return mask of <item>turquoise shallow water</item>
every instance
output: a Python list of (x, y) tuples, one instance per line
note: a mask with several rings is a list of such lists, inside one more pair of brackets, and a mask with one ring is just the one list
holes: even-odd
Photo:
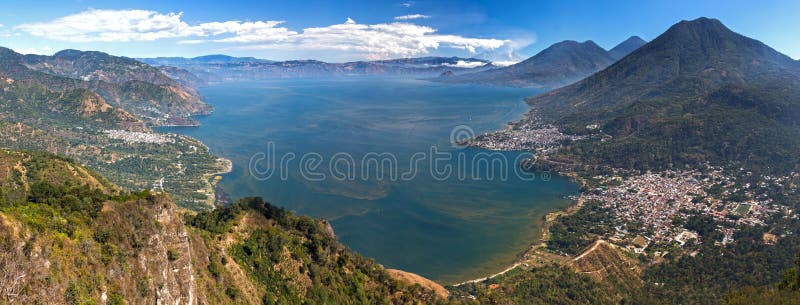
[[(391, 268), (403, 269), (447, 283), (457, 282), (501, 270), (536, 238), (539, 221), (545, 213), (570, 205), (565, 196), (576, 193), (578, 187), (562, 177), (553, 176), (546, 182), (537, 174), (533, 180), (519, 178), (514, 174), (516, 153), (501, 153), (490, 158), (509, 161), (502, 165), (495, 163), (494, 170), (486, 170), (486, 163), (472, 162), (485, 156), (486, 151), (457, 147), (451, 144), (452, 131), (457, 128), (457, 138), (467, 132), (466, 125), (476, 133), (495, 130), (520, 117), (528, 108), (521, 99), (539, 92), (529, 89), (450, 85), (395, 78), (375, 79), (346, 78), (290, 80), (216, 85), (200, 89), (207, 101), (215, 106), (215, 114), (200, 118), (202, 126), (194, 128), (164, 128), (200, 139), (216, 154), (234, 161), (234, 171), (226, 176), (221, 185), (234, 197), (259, 195), (269, 201), (300, 213), (331, 220), (339, 239), (353, 249)], [(276, 167), (264, 160), (256, 163), (259, 170), (271, 168), (276, 171), (268, 180), (255, 179), (248, 168), (253, 156), (260, 153), (274, 157)], [(322, 159), (320, 167), (305, 173), (326, 173), (326, 179), (313, 181), (300, 170), (301, 158), (309, 152)], [(343, 152), (355, 161), (356, 179), (336, 179), (328, 169), (332, 159), (343, 159), (337, 166), (338, 172), (348, 172)], [(377, 163), (360, 162), (371, 153), (388, 153), (398, 161), (383, 167), (384, 179), (377, 179)], [(449, 165), (453, 174), (447, 179), (430, 174), (432, 167), (444, 171)], [(438, 157), (451, 156), (452, 160), (431, 164), (431, 147), (435, 147)], [(296, 156), (283, 171), (278, 165), (281, 157), (291, 153)], [(409, 173), (412, 168), (418, 169), (413, 179), (400, 179), (401, 173)], [(425, 159), (412, 163), (414, 153), (425, 155)], [(508, 179), (500, 179), (503, 170), (509, 171)], [(390, 173), (397, 173), (399, 179), (389, 179)]]

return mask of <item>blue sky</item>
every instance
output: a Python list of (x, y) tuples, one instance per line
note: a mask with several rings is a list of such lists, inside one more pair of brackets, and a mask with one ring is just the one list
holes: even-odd
[(527, 57), (560, 40), (593, 40), (607, 49), (632, 35), (638, 35), (647, 40), (654, 38), (677, 21), (705, 16), (719, 19), (735, 31), (759, 40), (796, 59), (800, 57), (800, 1), (683, 1), (403, 1), (204, 1), (93, 1), (89, 0), (25, 1), (5, 1), (0, 16), (0, 45), (22, 52), (47, 54), (66, 48), (103, 51), (117, 55), (136, 57), (171, 56), (194, 56), (219, 53), (279, 60), (308, 58), (335, 61), (438, 55), (470, 56), (489, 50), (512, 50)]

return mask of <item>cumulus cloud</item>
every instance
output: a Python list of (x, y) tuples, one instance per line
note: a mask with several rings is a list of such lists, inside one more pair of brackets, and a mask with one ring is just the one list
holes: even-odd
[[(398, 56), (413, 56), (426, 53), (441, 47), (460, 49), (474, 52), (478, 49), (492, 50), (500, 47), (510, 41), (490, 38), (474, 38), (439, 34), (436, 29), (405, 22), (370, 24), (360, 24), (348, 17), (344, 23), (320, 27), (311, 27), (296, 31), (283, 26), (284, 21), (227, 21), (202, 23), (191, 25), (181, 19), (182, 13), (162, 13), (144, 10), (99, 10), (93, 9), (45, 22), (29, 23), (18, 25), (14, 29), (36, 36), (55, 40), (75, 42), (88, 42), (149, 41), (173, 38), (181, 39), (180, 43), (190, 44), (207, 43), (233, 43), (236, 48), (255, 49), (320, 50), (334, 50), (361, 53), (371, 58)], [(397, 17), (398, 21), (428, 17), (420, 14)]]
[(45, 55), (49, 55), (53, 54), (54, 50), (54, 49), (48, 46), (45, 46), (41, 48), (37, 48), (35, 47), (29, 48), (15, 49), (15, 52), (22, 54), (30, 54)]
[(190, 26), (180, 20), (181, 14), (170, 13), (166, 14), (142, 10), (89, 10), (82, 12), (62, 17), (48, 22), (28, 23), (19, 25), (14, 28), (32, 35), (57, 40), (78, 42), (107, 41), (153, 40), (172, 37), (179, 37)]
[[(217, 42), (239, 42), (244, 43), (254, 41), (282, 41), (287, 40), (298, 33), (283, 27), (277, 27), (284, 21), (271, 21), (243, 22), (230, 21), (226, 22), (218, 22), (202, 24), (199, 26), (207, 28), (215, 28), (216, 30), (213, 35), (217, 35), (230, 33), (234, 36), (213, 40)], [(201, 33), (205, 33), (202, 29)], [(198, 36), (206, 36), (200, 34)]]
[(421, 19), (425, 19), (430, 18), (430, 16), (421, 14), (408, 14), (410, 15), (397, 16), (393, 18), (396, 20), (406, 20)]
[(443, 47), (466, 50), (473, 53), (478, 49), (494, 49), (506, 44), (505, 40), (495, 39), (471, 38), (454, 35), (443, 35), (437, 34), (435, 28), (400, 22), (380, 24), (360, 24), (349, 18), (346, 22), (323, 27), (315, 27), (303, 29), (301, 33), (294, 35), (284, 43), (266, 43), (256, 44), (240, 47), (248, 49), (277, 49), (291, 47), (306, 50), (334, 50), (361, 53), (372, 59), (385, 58), (396, 56), (414, 56), (427, 53), (431, 50)]
[(48, 22), (28, 23), (19, 25), (14, 28), (32, 35), (61, 41), (80, 42), (151, 41), (160, 39), (199, 36), (213, 36), (225, 34), (233, 34), (244, 39), (249, 36), (258, 35), (266, 39), (280, 40), (296, 33), (282, 27), (277, 27), (283, 21), (270, 21), (246, 22), (232, 21), (203, 23), (192, 26), (181, 20), (182, 13), (170, 13), (164, 14), (152, 11), (142, 10), (102, 10), (93, 9), (62, 17)]

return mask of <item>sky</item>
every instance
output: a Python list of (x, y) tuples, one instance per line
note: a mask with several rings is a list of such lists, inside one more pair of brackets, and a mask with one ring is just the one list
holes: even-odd
[(528, 57), (557, 42), (565, 40), (592, 40), (607, 49), (635, 34), (650, 41), (678, 21), (706, 17), (717, 18), (736, 32), (759, 40), (795, 59), (800, 57), (800, 1), (682, 0), (660, 1), (503, 1), (428, 1), (424, 0), (304, 1), (213, 1), (201, 0), (187, 1), (141, 0), (137, 1), (49, 0), (31, 1), (3, 0), (3, 9), (0, 13), (0, 45), (24, 53), (51, 54), (63, 49), (95, 50), (128, 57), (182, 56), (189, 57), (211, 54), (255, 57), (275, 60), (312, 59), (334, 62), (424, 56), (459, 56), (466, 57), (493, 54), (497, 57), (512, 52)]

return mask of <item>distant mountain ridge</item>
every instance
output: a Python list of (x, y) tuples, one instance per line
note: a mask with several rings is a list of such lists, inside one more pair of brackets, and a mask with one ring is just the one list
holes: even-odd
[(331, 63), (315, 60), (303, 60), (273, 61), (248, 57), (233, 57), (222, 55), (211, 55), (192, 58), (163, 57), (159, 58), (142, 58), (138, 60), (152, 65), (176, 67), (190, 72), (206, 82), (236, 81), (246, 81), (285, 78), (318, 77), (363, 76), (381, 75), (390, 76), (403, 75), (417, 77), (430, 77), (438, 75), (445, 71), (472, 71), (483, 70), (491, 68), (490, 61), (482, 59), (453, 57), (424, 57), (338, 63)]
[(201, 86), (206, 85), (206, 81), (202, 79), (196, 75), (184, 69), (176, 67), (170, 66), (159, 66), (155, 68), (157, 68), (165, 75), (179, 83), (185, 86), (192, 88), (196, 88)]
[(113, 56), (100, 52), (90, 51), (64, 50), (52, 56), (34, 55), (23, 55), (6, 48), (0, 48), (0, 74), (14, 81), (40, 85), (47, 91), (54, 92), (76, 90), (88, 90), (100, 96), (109, 104), (139, 117), (145, 122), (154, 125), (184, 124), (192, 121), (189, 116), (197, 114), (210, 113), (211, 107), (203, 102), (194, 88), (180, 83), (167, 76), (158, 69), (130, 58)]
[(534, 111), (570, 132), (585, 133), (589, 124), (596, 125), (614, 139), (598, 144), (578, 144), (570, 150), (573, 157), (588, 162), (608, 162), (619, 167), (658, 168), (705, 162), (722, 163), (733, 162), (766, 172), (795, 170), (800, 162), (800, 69), (794, 60), (758, 41), (733, 32), (716, 19), (701, 18), (677, 23), (660, 36), (604, 70), (574, 84), (528, 99)]
[(592, 41), (579, 42), (568, 40), (554, 44), (530, 58), (510, 66), (471, 73), (467, 73), (452, 77), (431, 79), (431, 80), (451, 83), (471, 83), (501, 86), (524, 87), (554, 88), (569, 84), (581, 79), (608, 66), (631, 51), (642, 45), (644, 41), (637, 37), (632, 37), (608, 52)]
[(24, 63), (28, 68), (54, 75), (90, 81), (101, 81), (113, 83), (122, 83), (135, 80), (160, 85), (177, 85), (174, 81), (153, 67), (130, 58), (113, 56), (102, 52), (92, 51), (82, 51), (69, 49), (57, 52), (53, 56), (35, 55), (30, 54), (22, 56)]
[(248, 62), (253, 63), (270, 63), (274, 61), (252, 57), (236, 57), (219, 54), (214, 54), (210, 55), (207, 55), (189, 58), (181, 57), (167, 57), (145, 58), (139, 58), (140, 61), (153, 65), (176, 65), (196, 63), (215, 63), (219, 64), (238, 63), (244, 63)]

